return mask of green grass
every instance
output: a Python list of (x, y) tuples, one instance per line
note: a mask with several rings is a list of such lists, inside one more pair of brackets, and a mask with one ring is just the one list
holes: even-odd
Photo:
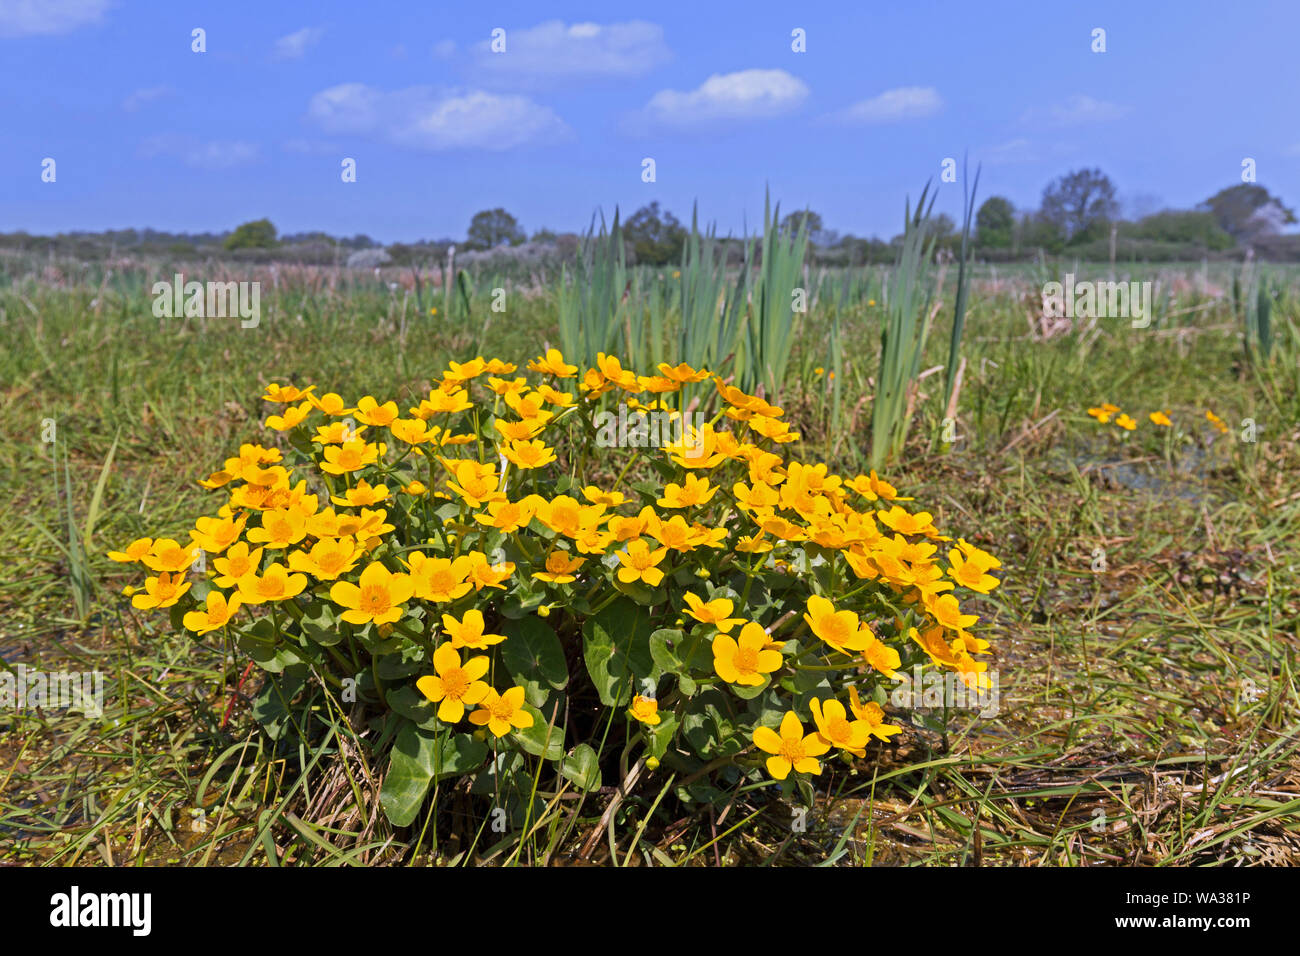
[[(460, 789), (438, 793), (438, 829), (394, 831), (374, 812), (378, 774), (341, 714), (326, 715), (336, 734), (314, 750), (269, 741), (250, 717), (262, 682), (219, 648), (172, 633), (160, 615), (136, 615), (119, 592), (133, 578), (102, 554), (142, 534), (178, 533), (212, 501), (194, 484), (243, 441), (264, 440), (257, 397), (267, 382), (319, 383), (350, 397), (369, 392), (410, 404), (448, 359), (480, 353), (524, 360), (559, 342), (555, 296), (512, 286), (504, 316), (486, 308), (492, 277), (474, 276), (468, 317), (420, 314), (411, 295), (376, 282), (309, 272), (264, 287), (262, 325), (243, 331), (236, 320), (158, 320), (149, 313), (148, 279), (171, 271), (149, 265), (104, 277), (68, 264), (38, 280), (11, 263), (0, 281), (0, 562), (0, 655), (7, 661), (106, 673), (107, 701), (102, 721), (55, 713), (0, 716), (0, 859), (59, 864), (550, 864), (717, 865), (721, 863), (1158, 865), (1300, 863), (1300, 707), (1296, 678), (1300, 623), (1300, 503), (1295, 270), (1270, 269), (1272, 362), (1248, 361), (1226, 268), (1207, 276), (1223, 295), (1197, 292), (1200, 267), (1160, 270), (1162, 288), (1177, 295), (1145, 331), (1111, 319), (1046, 338), (1024, 318), (1044, 278), (1030, 269), (976, 268), (970, 284), (956, 442), (939, 440), (945, 375), (920, 380), (911, 438), (885, 475), (936, 513), (937, 523), (1001, 556), (1004, 585), (981, 604), (1000, 677), (1001, 713), (988, 720), (954, 712), (945, 731), (931, 720), (850, 765), (830, 764), (802, 827), (767, 787), (740, 787), (715, 811), (678, 802), (679, 781), (635, 765), (626, 794), (584, 793), (542, 776), (526, 830), (496, 835)], [(871, 271), (821, 279), (783, 377), (779, 401), (804, 433), (804, 448), (850, 470), (865, 464), (883, 299)], [(1131, 435), (1088, 418), (1086, 408), (1111, 400), (1140, 421)], [(946, 364), (949, 339), (944, 308), (919, 368)], [(1176, 429), (1156, 430), (1145, 413), (1168, 407)], [(1257, 444), (1238, 440), (1244, 418), (1261, 428)], [(1222, 436), (1203, 417), (1209, 408), (1233, 426)], [(57, 423), (57, 444), (43, 442), (44, 420)], [(839, 368), (834, 382), (814, 367)]]

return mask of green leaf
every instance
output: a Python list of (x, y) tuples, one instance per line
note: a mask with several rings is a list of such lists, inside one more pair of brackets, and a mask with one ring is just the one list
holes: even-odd
[(607, 706), (622, 706), (630, 700), (632, 689), (639, 680), (651, 676), (654, 666), (650, 648), (650, 624), (648, 616), (631, 601), (619, 599), (583, 624), (584, 661), (602, 703)]
[(485, 744), (466, 734), (459, 734), (439, 740), (439, 735), (419, 728), (412, 723), (404, 722), (396, 737), (390, 757), (389, 769), (381, 789), (380, 802), (389, 821), (395, 826), (407, 826), (415, 819), (434, 781), (475, 771), (483, 764), (488, 752)]
[(383, 681), (395, 681), (411, 677), (420, 672), (425, 666), (426, 651), (420, 645), (410, 642), (404, 647), (393, 653), (382, 655), (376, 658), (375, 665), (377, 676)]
[(401, 827), (407, 826), (415, 819), (433, 781), (435, 752), (437, 748), (437, 738), (433, 733), (422, 731), (413, 724), (407, 722), (398, 733), (390, 757), (389, 769), (384, 779), (380, 795), (381, 806), (391, 824)]
[(561, 690), (567, 685), (569, 676), (562, 644), (552, 628), (534, 615), (516, 620), (505, 620), (501, 626), (508, 639), (501, 645), (501, 661), (517, 684), (524, 688), (527, 702), (539, 708), (545, 701), (550, 689)]
[(565, 757), (560, 767), (561, 774), (573, 782), (576, 786), (585, 791), (597, 790), (601, 785), (601, 772), (597, 755), (588, 744), (582, 743), (577, 746), (569, 756)]
[(299, 623), (304, 637), (319, 646), (324, 647), (337, 645), (342, 639), (341, 627), (330, 604), (322, 602), (310, 606)]
[(563, 730), (560, 726), (551, 727), (548, 735), (548, 718), (526, 701), (522, 708), (533, 716), (533, 725), (528, 728), (514, 731), (510, 736), (522, 749), (531, 754), (549, 760), (559, 760), (564, 757), (563, 738)]
[(411, 684), (405, 683), (389, 688), (386, 692), (386, 698), (389, 708), (396, 713), (412, 721), (422, 729), (431, 731), (437, 728), (436, 714), (438, 705), (430, 701)]
[(678, 717), (673, 713), (661, 713), (661, 721), (657, 725), (643, 727), (647, 740), (647, 753), (658, 759), (662, 759), (677, 732), (679, 725)]
[(682, 648), (684, 637), (680, 629), (663, 628), (653, 632), (650, 637), (650, 653), (657, 670), (653, 676), (657, 677), (663, 674), (680, 674), (684, 666), (676, 652)]

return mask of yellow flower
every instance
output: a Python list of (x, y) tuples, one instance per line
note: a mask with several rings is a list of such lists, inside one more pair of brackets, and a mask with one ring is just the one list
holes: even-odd
[(253, 571), (238, 580), (237, 585), (242, 602), (247, 605), (260, 605), (265, 603), (282, 601), (294, 597), (305, 589), (308, 580), (303, 573), (289, 574), (285, 567), (276, 561), (265, 568), (260, 576)]
[(359, 399), (356, 411), (356, 418), (365, 423), (378, 427), (384, 427), (389, 425), (398, 417), (398, 407), (394, 401), (388, 401), (381, 406), (373, 396), (366, 395)]
[(945, 594), (931, 597), (927, 596), (924, 602), (926, 608), (937, 623), (944, 627), (959, 633), (964, 631), (978, 621), (978, 615), (965, 615), (961, 614), (957, 599), (953, 595)]
[(546, 384), (542, 384), (536, 389), (536, 393), (546, 402), (551, 405), (558, 407), (570, 407), (576, 404), (573, 397), (572, 393), (564, 392), (559, 391)]
[(924, 534), (928, 535), (935, 532), (932, 515), (927, 512), (910, 513), (896, 505), (886, 511), (879, 513), (878, 517), (880, 521), (893, 531), (905, 535)]
[(583, 496), (592, 504), (605, 506), (613, 508), (622, 505), (626, 500), (625, 494), (617, 491), (605, 491), (593, 485), (588, 485), (582, 489)]
[(566, 551), (554, 550), (548, 553), (545, 566), (546, 570), (542, 572), (534, 572), (532, 577), (545, 581), (557, 584), (572, 583), (576, 578), (573, 573), (579, 569), (586, 562), (585, 558), (569, 558)]
[(346, 609), (339, 617), (350, 623), (360, 625), (373, 622), (377, 625), (396, 622), (402, 615), (404, 610), (402, 606), (413, 595), (414, 585), (409, 575), (391, 572), (381, 564), (377, 562), (369, 565), (361, 574), (359, 585), (344, 581), (335, 582), (330, 591), (330, 600)]
[(475, 552), (467, 555), (471, 562), (470, 578), (476, 591), (486, 587), (505, 590), (503, 582), (507, 580), (514, 574), (516, 567), (514, 563), (508, 561), (495, 564), (491, 564), (486, 556), (480, 552)]
[(617, 559), (622, 566), (617, 571), (618, 580), (626, 584), (640, 580), (652, 587), (656, 587), (664, 578), (664, 572), (657, 566), (667, 554), (667, 549), (662, 547), (652, 552), (643, 540), (638, 539), (631, 542), (624, 551), (615, 552)]
[(501, 694), (494, 690), (490, 690), (480, 704), (479, 709), (470, 714), (471, 723), (480, 726), (485, 726), (498, 738), (503, 737), (515, 729), (524, 729), (533, 726), (534, 720), (531, 714), (523, 709), (525, 693), (523, 687), (513, 687)]
[(458, 494), (472, 507), (478, 508), (492, 501), (505, 498), (504, 494), (498, 490), (499, 482), (495, 464), (489, 463), (483, 464), (470, 460), (454, 460), (445, 458), (441, 461), (451, 474), (452, 478), (448, 482), (448, 487)]
[(199, 517), (196, 522), (196, 529), (190, 532), (191, 541), (210, 554), (220, 554), (236, 541), (243, 531), (248, 515), (241, 515), (237, 518), (229, 517)]
[(892, 679), (903, 679), (896, 671), (902, 662), (898, 651), (886, 645), (876, 637), (874, 633), (864, 623), (860, 632), (864, 645), (862, 649), (863, 658), (873, 669)]
[(780, 726), (780, 734), (765, 726), (756, 727), (752, 738), (755, 745), (765, 752), (772, 755), (766, 759), (766, 766), (773, 779), (784, 780), (792, 770), (798, 773), (821, 774), (821, 764), (816, 758), (830, 751), (830, 745), (817, 733), (804, 734), (803, 726), (794, 711), (787, 711)]
[(325, 462), (320, 465), (321, 470), (329, 474), (340, 475), (355, 471), (375, 462), (381, 452), (382, 446), (355, 439), (336, 446), (325, 446), (324, 451)]
[(428, 490), (426, 486), (419, 480), (413, 480), (402, 487), (402, 491), (406, 494), (413, 496), (422, 496), (426, 494)]
[(151, 570), (158, 572), (180, 573), (189, 570), (195, 561), (200, 549), (196, 546), (185, 548), (172, 539), (157, 539), (153, 543), (149, 553), (142, 557), (142, 563)]
[(443, 643), (434, 651), (433, 662), (436, 675), (427, 675), (417, 679), (417, 687), (428, 700), (439, 704), (437, 715), (438, 719), (451, 724), (457, 723), (463, 718), (466, 706), (477, 705), (488, 696), (491, 687), (480, 679), (488, 672), (490, 662), (487, 656), (470, 657), (463, 665), (457, 651), (449, 644)]
[(473, 586), (467, 579), (472, 570), (472, 560), (466, 556), (460, 556), (453, 559), (441, 558), (430, 558), (421, 552), (412, 552), (408, 558), (414, 590), (413, 595), (421, 600), (443, 603), (455, 601), (469, 592)]
[(448, 390), (436, 389), (430, 391), (428, 399), (422, 401), (419, 407), (411, 409), (411, 413), (420, 419), (425, 420), (439, 414), (451, 414), (470, 409), (473, 405), (465, 389), (458, 387), (454, 387)]
[(250, 553), (249, 546), (243, 541), (234, 544), (227, 551), (224, 557), (218, 557), (213, 560), (213, 565), (219, 576), (215, 578), (214, 583), (221, 587), (236, 587), (239, 579), (251, 574), (255, 574), (260, 565), (264, 548), (258, 548)]
[(1001, 583), (998, 579), (987, 573), (994, 565), (988, 563), (987, 558), (991, 557), (977, 551), (975, 555), (965, 557), (956, 549), (951, 549), (948, 554), (951, 565), (949, 575), (954, 581), (970, 590), (985, 594), (989, 593)]
[(493, 426), (506, 442), (517, 441), (526, 441), (535, 437), (545, 428), (545, 422), (536, 418), (527, 419), (520, 421), (508, 421), (497, 417), (493, 422)]
[(836, 611), (832, 602), (820, 596), (811, 595), (807, 603), (808, 613), (804, 614), (804, 619), (809, 625), (814, 634), (837, 650), (847, 654), (860, 650), (866, 645), (870, 633), (864, 634), (859, 629), (859, 619), (856, 613), (848, 610)]
[(263, 544), (270, 549), (284, 549), (302, 540), (307, 535), (307, 518), (296, 508), (269, 509), (262, 513), (262, 526), (247, 531), (247, 537), (250, 542)]
[(1127, 414), (1121, 414), (1115, 419), (1115, 424), (1128, 431), (1133, 431), (1136, 427), (1136, 421)]
[(1095, 418), (1099, 423), (1103, 424), (1108, 423), (1113, 413), (1114, 412), (1103, 406), (1097, 407), (1090, 407), (1087, 414)]
[(357, 409), (347, 407), (345, 401), (336, 393), (330, 392), (318, 398), (313, 395), (308, 395), (307, 400), (316, 408), (328, 416), (335, 417), (351, 414)]
[(528, 390), (527, 381), (524, 377), (518, 377), (510, 380), (497, 377), (490, 377), (488, 381), (488, 388), (498, 395), (515, 394), (522, 393)]
[(332, 581), (354, 569), (361, 555), (353, 539), (349, 538), (322, 538), (313, 544), (310, 551), (294, 551), (289, 554), (288, 561), (291, 570), (308, 573), (318, 580)]
[(286, 408), (281, 415), (269, 415), (263, 424), (267, 427), (282, 432), (287, 431), (301, 423), (307, 417), (312, 407), (309, 402), (304, 402), (299, 405)]
[(197, 610), (186, 613), (183, 617), (183, 624), (186, 629), (196, 632), (200, 636), (223, 627), (228, 623), (243, 602), (237, 593), (232, 595), (228, 602), (225, 596), (216, 590), (211, 590), (207, 595), (205, 611)]
[(364, 479), (360, 479), (355, 486), (347, 490), (343, 496), (332, 496), (330, 500), (336, 505), (356, 507), (366, 507), (387, 500), (390, 496), (390, 492), (387, 486), (383, 484), (374, 487)]
[(410, 445), (419, 445), (433, 440), (436, 433), (430, 430), (424, 421), (418, 418), (410, 419), (399, 419), (392, 420), (389, 426), (389, 431), (396, 439)]
[(710, 485), (708, 480), (692, 474), (687, 474), (684, 486), (669, 482), (664, 489), (664, 497), (656, 502), (659, 506), (669, 508), (686, 508), (708, 503), (717, 492), (717, 488)]
[(276, 383), (270, 383), (262, 397), (266, 401), (281, 404), (291, 403), (303, 397), (309, 397), (316, 387), (312, 385), (305, 389), (300, 389), (292, 385), (282, 386)]
[(683, 596), (688, 607), (687, 614), (702, 623), (714, 625), (721, 633), (726, 634), (736, 625), (744, 623), (744, 618), (730, 618), (734, 607), (733, 602), (726, 598), (719, 598), (706, 602), (692, 592), (685, 592)]
[(507, 534), (511, 534), (528, 525), (533, 516), (533, 506), (526, 501), (510, 502), (502, 498), (488, 503), (488, 514), (475, 514), (475, 522), (498, 529)]
[(1149, 413), (1149, 420), (1155, 425), (1163, 427), (1172, 427), (1172, 422), (1168, 415), (1168, 410), (1156, 411)]
[(540, 439), (530, 441), (509, 440), (501, 450), (502, 454), (517, 467), (523, 469), (532, 469), (541, 467), (556, 460), (553, 450)]
[(660, 375), (679, 384), (686, 384), (695, 383), (703, 380), (709, 376), (709, 372), (705, 370), (696, 370), (687, 363), (683, 362), (675, 366), (671, 366), (666, 363), (661, 363), (656, 367)]
[(644, 724), (651, 726), (659, 724), (662, 719), (658, 712), (658, 704), (656, 698), (648, 698), (641, 695), (636, 695), (631, 702), (631, 706), (628, 711), (629, 716)]
[(106, 554), (112, 561), (123, 563), (138, 563), (149, 553), (153, 543), (153, 538), (140, 538), (133, 541), (122, 551), (111, 551)]
[(681, 515), (675, 515), (670, 519), (664, 522), (656, 517), (653, 523), (648, 525), (648, 533), (667, 548), (682, 552), (686, 552), (694, 549), (695, 545), (693, 540), (694, 536), (691, 526), (687, 524)]
[(475, 608), (466, 611), (460, 621), (450, 614), (442, 614), (442, 620), (444, 628), (450, 637), (452, 646), (456, 648), (466, 648), (481, 650), (506, 640), (505, 635), (484, 633), (485, 622), (482, 613)]
[(764, 682), (763, 675), (778, 670), (782, 663), (782, 654), (769, 646), (769, 638), (762, 626), (755, 622), (749, 622), (742, 628), (738, 640), (721, 633), (714, 637), (712, 644), (715, 671), (725, 682), (747, 686), (758, 686)]
[(865, 746), (870, 736), (870, 726), (863, 720), (848, 720), (846, 708), (840, 701), (832, 698), (822, 703), (817, 697), (810, 700), (810, 707), (819, 736), (826, 744), (838, 747), (860, 757), (865, 756)]
[(553, 375), (560, 378), (574, 377), (577, 372), (577, 367), (566, 363), (561, 352), (557, 349), (552, 348), (547, 350), (544, 356), (540, 356), (528, 363), (528, 369)]
[(850, 706), (855, 716), (866, 724), (869, 729), (870, 734), (884, 741), (888, 741), (889, 737), (902, 732), (901, 727), (884, 723), (885, 716), (882, 708), (873, 701), (860, 702), (856, 688), (850, 687), (851, 700)]
[(865, 497), (870, 501), (881, 500), (891, 501), (896, 500), (902, 501), (913, 500), (910, 498), (899, 497), (894, 486), (879, 478), (874, 470), (871, 470), (869, 476), (858, 476), (845, 484)]
[(132, 599), (132, 605), (138, 609), (166, 608), (176, 604), (180, 597), (190, 589), (191, 584), (184, 581), (184, 574), (179, 572), (174, 574), (161, 573), (156, 577), (149, 577), (145, 583), (144, 593), (135, 593)]

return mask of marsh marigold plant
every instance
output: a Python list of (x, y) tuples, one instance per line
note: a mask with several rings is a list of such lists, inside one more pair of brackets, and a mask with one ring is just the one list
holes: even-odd
[[(580, 369), (553, 348), (520, 366), (499, 359), (452, 362), (424, 396), (342, 396), (300, 384), (272, 384), (265, 390), (267, 444), (245, 444), (199, 483), (217, 498), (213, 514), (198, 518), (187, 540), (141, 538), (109, 556), (142, 568), (143, 581), (128, 590), (137, 609), (169, 611), (173, 625), (252, 660), (267, 674), (256, 715), (272, 733), (310, 733), (321, 711), (346, 715), (388, 759), (380, 801), (394, 825), (412, 823), (438, 779), (470, 776), (474, 792), (530, 792), (542, 761), (578, 788), (591, 789), (634, 758), (708, 785), (708, 772), (795, 781), (822, 773), (827, 760), (861, 758), (872, 741), (887, 741), (901, 729), (886, 720), (888, 691), (917, 665), (954, 672), (972, 688), (985, 685), (989, 646), (964, 602), (998, 587), (999, 559), (964, 540), (954, 540), (877, 473), (844, 476), (790, 454), (797, 436), (778, 407), (688, 365), (663, 366), (643, 376), (602, 353), (594, 368)], [(636, 416), (689, 407), (698, 412), (660, 447), (601, 448), (595, 415), (622, 403)], [(682, 799), (701, 799), (698, 786), (681, 788)]]

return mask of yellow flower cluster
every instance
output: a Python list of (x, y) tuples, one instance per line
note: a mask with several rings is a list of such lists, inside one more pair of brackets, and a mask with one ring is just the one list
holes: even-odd
[[(140, 590), (128, 589), (137, 609), (188, 607), (183, 626), (199, 635), (231, 627), (240, 611), (284, 610), (276, 619), (301, 617), (304, 601), (328, 602), (343, 623), (430, 640), (432, 653), (416, 686), (446, 724), (468, 719), (499, 738), (532, 725), (521, 687), (494, 688), (493, 652), (507, 637), (490, 632), (505, 594), (525, 587), (548, 592), (539, 616), (572, 604), (581, 591), (588, 608), (623, 589), (638, 589), (647, 613), (692, 619), (711, 642), (713, 677), (722, 686), (759, 687), (800, 664), (774, 630), (747, 613), (748, 582), (774, 569), (801, 575), (804, 600), (781, 622), (820, 641), (797, 651), (858, 674), (900, 681), (900, 652), (910, 642), (972, 687), (986, 684), (988, 643), (970, 632), (978, 617), (961, 609), (955, 590), (987, 595), (997, 586), (998, 559), (963, 539), (950, 545), (928, 512), (907, 510), (896, 489), (873, 472), (848, 477), (782, 456), (779, 449), (798, 438), (779, 407), (682, 363), (642, 376), (601, 353), (595, 367), (581, 371), (554, 348), (528, 362), (531, 379), (500, 359), (453, 362), (404, 418), (396, 401), (361, 395), (354, 404), (311, 387), (271, 384), (262, 398), (279, 407), (264, 424), (306, 455), (306, 467), (290, 467), (279, 447), (246, 444), (200, 484), (227, 496), (215, 515), (198, 519), (185, 546), (172, 539), (140, 539), (109, 556), (153, 571)], [(717, 414), (661, 448), (656, 492), (586, 481), (575, 460), (596, 408), (613, 396), (634, 409), (665, 408), (663, 397), (695, 385)], [(877, 703), (859, 701), (856, 684), (847, 683), (848, 705), (834, 698), (812, 700), (815, 731), (807, 734), (792, 710), (776, 729), (758, 726), (751, 736), (773, 777), (821, 770), (817, 758), (833, 747), (860, 756), (868, 740), (898, 734)], [(707, 582), (710, 567), (744, 575), (745, 594), (718, 595)], [(636, 696), (628, 713), (652, 727), (662, 719), (654, 696)], [(884, 594), (893, 612), (870, 622), (860, 617), (864, 592)], [(207, 587), (204, 607), (187, 594), (197, 558)], [(693, 590), (681, 584), (682, 570), (695, 571)], [(830, 570), (826, 578), (810, 574), (810, 563)], [(505, 561), (503, 541), (517, 544)]]

